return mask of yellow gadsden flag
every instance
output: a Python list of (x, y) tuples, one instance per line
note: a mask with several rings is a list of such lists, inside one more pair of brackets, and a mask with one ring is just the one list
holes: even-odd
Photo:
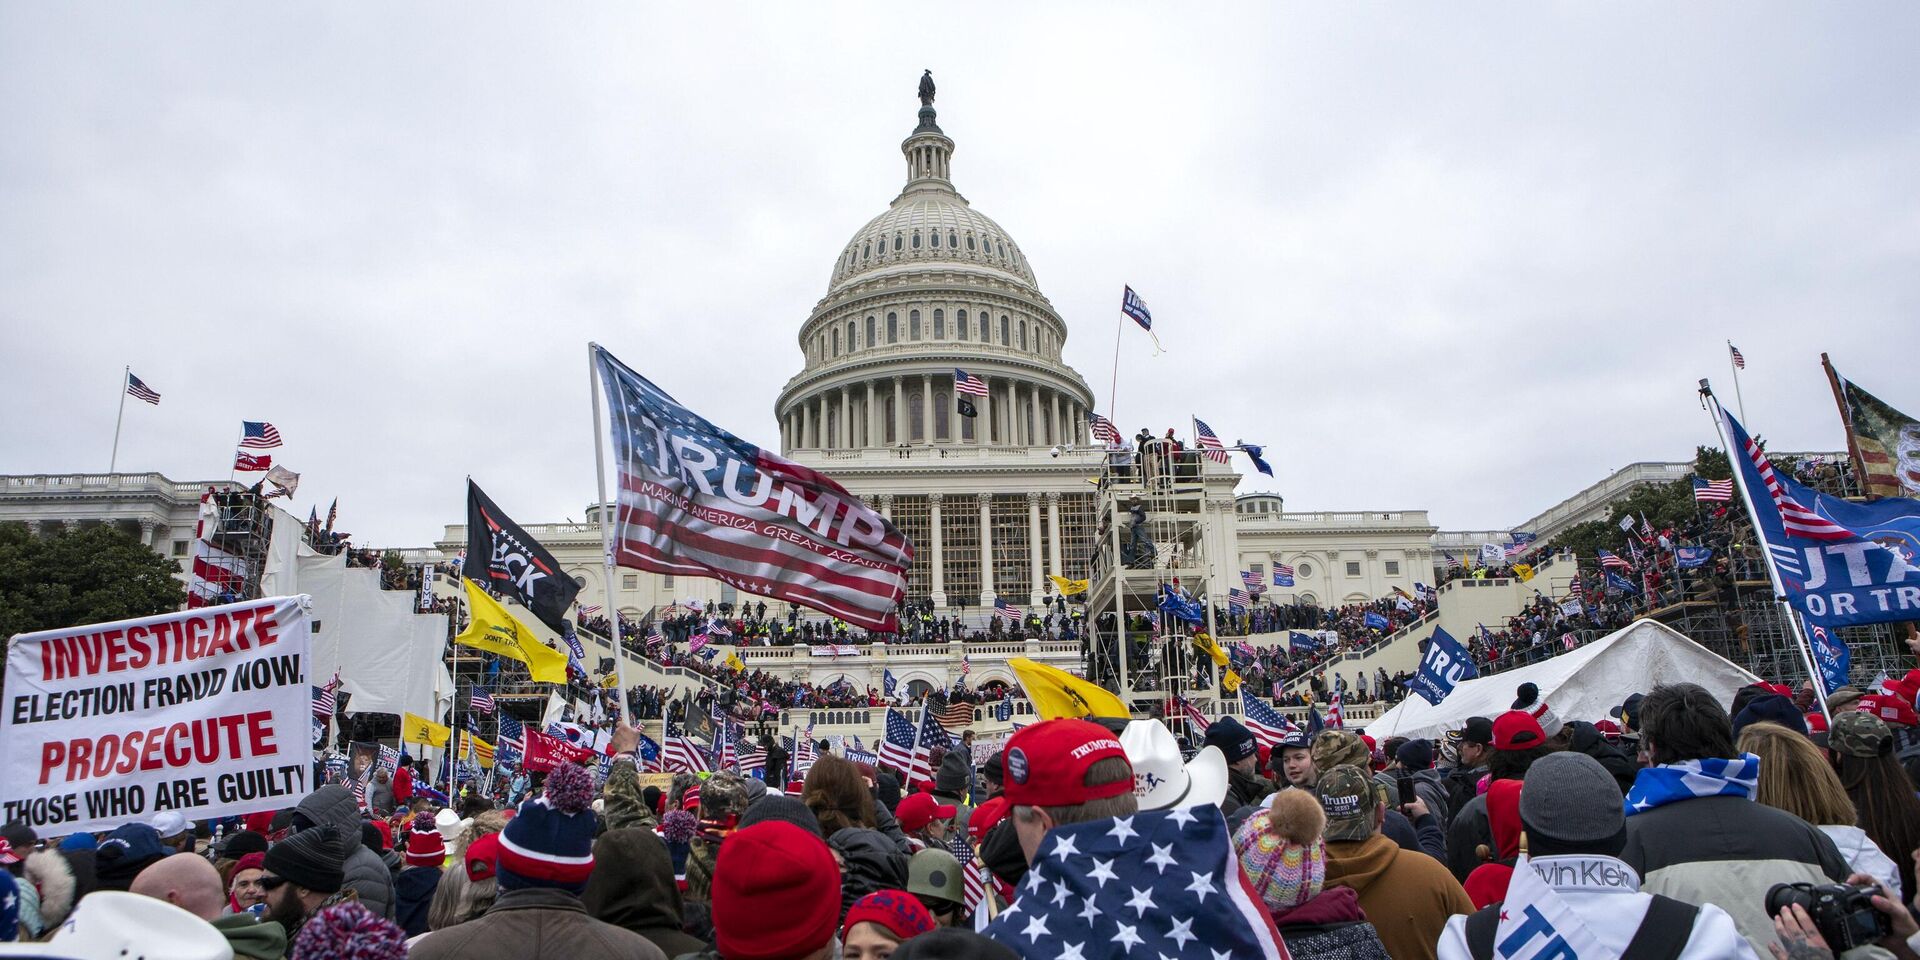
[(744, 672), (745, 666), (743, 662), (737, 653), (729, 653), (724, 663), (729, 668), (737, 672)]
[(450, 728), (408, 712), (403, 714), (403, 720), (400, 728), (399, 739), (402, 743), (414, 743), (443, 749), (449, 744), (452, 732)]
[(543, 643), (529, 629), (471, 580), (464, 580), (470, 618), (469, 627), (454, 638), (454, 643), (491, 652), (526, 664), (533, 682), (567, 683), (566, 656)]
[(1522, 563), (1513, 565), (1512, 572), (1523, 582), (1527, 582), (1531, 580), (1535, 573), (1534, 568), (1530, 565)]
[(1044, 720), (1081, 717), (1102, 717), (1127, 718), (1131, 714), (1124, 703), (1113, 693), (1091, 682), (1058, 669), (1020, 656), (1007, 660), (1039, 716)]
[(1242, 684), (1242, 679), (1234, 670), (1230, 669), (1223, 673), (1221, 680), (1221, 685), (1224, 690), (1229, 693), (1237, 692)]
[(1072, 597), (1085, 593), (1089, 588), (1090, 580), (1071, 580), (1057, 575), (1048, 575), (1047, 579), (1054, 585), (1060, 596), (1065, 597)]
[(1210, 657), (1216, 665), (1225, 666), (1229, 664), (1230, 658), (1209, 635), (1203, 632), (1193, 634), (1191, 639), (1194, 646)]

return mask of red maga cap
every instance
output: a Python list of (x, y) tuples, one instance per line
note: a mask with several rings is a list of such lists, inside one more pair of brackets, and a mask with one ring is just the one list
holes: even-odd
[(1084, 781), (1093, 764), (1110, 757), (1127, 761), (1124, 748), (1105, 727), (1080, 719), (1055, 719), (1024, 728), (1013, 735), (1007, 745), (1004, 793), (1010, 804), (1029, 806), (1073, 806), (1130, 792), (1134, 789), (1130, 763), (1127, 775), (1109, 784), (1088, 787)]

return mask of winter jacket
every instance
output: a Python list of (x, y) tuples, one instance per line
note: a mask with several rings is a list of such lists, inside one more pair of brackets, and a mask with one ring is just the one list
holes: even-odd
[(368, 806), (375, 815), (383, 818), (391, 815), (395, 806), (395, 798), (391, 782), (383, 783), (376, 780), (369, 791)]
[(670, 957), (706, 949), (709, 945), (682, 931), (683, 902), (673, 875), (672, 859), (663, 840), (649, 828), (626, 828), (607, 831), (593, 843), (595, 866), (581, 900), (587, 913), (596, 919), (641, 935)]
[(528, 960), (532, 958), (557, 958), (561, 960), (666, 960), (661, 949), (637, 933), (588, 917), (580, 899), (567, 891), (547, 888), (528, 888), (502, 893), (485, 914), (474, 920), (431, 933), (409, 950), (409, 960)]
[(31, 935), (38, 937), (64, 923), (82, 892), (77, 863), (68, 858), (79, 852), (91, 856), (92, 851), (35, 850), (25, 856), (23, 876), (19, 877), (20, 919)]
[(1484, 795), (1475, 795), (1464, 807), (1456, 811), (1446, 835), (1446, 853), (1444, 861), (1457, 880), (1463, 881), (1481, 862), (1477, 850), (1484, 845), (1490, 850), (1497, 849), (1488, 819)]
[(1479, 793), (1478, 783), (1480, 779), (1488, 774), (1487, 766), (1482, 765), (1471, 768), (1453, 768), (1442, 771), (1448, 794), (1448, 808), (1450, 812), (1449, 829), (1452, 822)]
[(1376, 834), (1363, 841), (1331, 841), (1326, 844), (1326, 886), (1351, 888), (1357, 893), (1359, 905), (1373, 925), (1389, 954), (1396, 960), (1435, 960), (1435, 945), (1450, 916), (1472, 912), (1474, 908), (1457, 880), (1453, 879), (1441, 862), (1424, 854), (1405, 851), (1383, 835)]
[(376, 913), (390, 919), (394, 916), (395, 901), (393, 876), (379, 854), (363, 845), (359, 805), (349, 790), (340, 784), (328, 784), (312, 792), (296, 806), (295, 812), (315, 825), (331, 824), (340, 830), (350, 851), (344, 866), (346, 888), (354, 891), (361, 903)]
[[(1639, 890), (1638, 880), (1628, 866), (1616, 858), (1600, 856), (1537, 857), (1532, 863), (1544, 868), (1542, 875), (1574, 913), (1582, 919), (1604, 949), (1603, 955), (1618, 956), (1634, 937), (1653, 897)], [(1727, 911), (1709, 904), (1702, 905), (1681, 955), (1682, 960), (1708, 960), (1712, 958), (1756, 959), (1751, 947), (1741, 935)], [(1438, 944), (1438, 960), (1471, 960), (1465, 933), (1466, 916), (1450, 918)], [(1590, 865), (1616, 869), (1581, 869)]]
[(392, 776), (390, 787), (394, 802), (398, 806), (404, 806), (410, 803), (414, 793), (413, 786), (413, 774), (410, 767), (401, 764)]
[[(875, 829), (889, 838), (902, 853), (908, 856), (913, 852), (911, 844), (898, 823), (897, 819), (891, 811), (882, 804), (876, 802), (874, 810), (876, 823)], [(972, 811), (963, 809), (957, 812), (960, 818), (967, 818)]]
[(281, 960), (288, 952), (288, 936), (284, 927), (280, 922), (263, 920), (250, 913), (238, 913), (221, 916), (211, 921), (212, 926), (225, 937), (237, 960)]
[(1271, 782), (1229, 766), (1226, 802), (1222, 805), (1224, 809), (1255, 808), (1275, 791)]
[[(1413, 781), (1415, 797), (1426, 805), (1443, 834), (1451, 819), (1451, 814), (1445, 776), (1442, 772), (1431, 768), (1415, 771), (1401, 771)], [(1400, 772), (1382, 772), (1374, 775), (1373, 780), (1376, 785), (1386, 791), (1390, 804), (1398, 805), (1398, 779)]]
[(1818, 828), (1831, 839), (1853, 872), (1867, 873), (1888, 887), (1898, 902), (1906, 902), (1907, 898), (1902, 888), (1900, 869), (1860, 827), (1849, 825), (1822, 825)]
[(1573, 731), (1568, 750), (1585, 754), (1596, 760), (1620, 785), (1623, 795), (1631, 789), (1639, 768), (1636, 758), (1617, 746), (1607, 741), (1602, 733), (1590, 723), (1575, 720), (1568, 725)]
[(1328, 958), (1332, 960), (1392, 960), (1374, 928), (1360, 908), (1354, 890), (1347, 887), (1326, 887), (1320, 894), (1289, 910), (1273, 914), (1273, 919), (1290, 954), (1299, 957)]
[(1741, 796), (1704, 796), (1672, 802), (1633, 814), (1627, 818), (1627, 844), (1620, 857), (1642, 877), (1642, 889), (1698, 905), (1714, 904), (1726, 909), (1757, 955), (1769, 955), (1768, 945), (1777, 941), (1764, 904), (1767, 891), (1774, 883), (1843, 881), (1849, 872), (1848, 864), (1825, 833), (1792, 815)]
[(395, 885), (396, 904), (395, 921), (411, 938), (429, 931), (428, 920), (429, 909), (442, 877), (441, 867), (410, 867), (400, 872)]
[(883, 889), (905, 889), (908, 877), (908, 857), (885, 835), (873, 829), (848, 827), (834, 832), (828, 839), (829, 846), (840, 854), (842, 861), (842, 918), (853, 903), (864, 896)]
[(657, 818), (654, 811), (645, 801), (642, 789), (639, 784), (637, 771), (631, 756), (623, 756), (612, 764), (600, 793), (604, 801), (602, 815), (608, 831), (632, 828), (651, 830), (657, 826)]

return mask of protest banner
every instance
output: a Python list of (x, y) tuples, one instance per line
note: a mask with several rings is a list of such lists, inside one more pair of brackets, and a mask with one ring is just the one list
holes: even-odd
[(597, 759), (599, 755), (594, 749), (570, 743), (562, 739), (527, 729), (524, 733), (524, 750), (523, 769), (529, 772), (549, 772), (561, 763), (581, 763)]
[(305, 597), (281, 597), (199, 608), (150, 617), (17, 635), (9, 643), (4, 710), (0, 712), (0, 821), (19, 821), (51, 835), (108, 830), (167, 810), (200, 820), (287, 807), (311, 790), (309, 643)]

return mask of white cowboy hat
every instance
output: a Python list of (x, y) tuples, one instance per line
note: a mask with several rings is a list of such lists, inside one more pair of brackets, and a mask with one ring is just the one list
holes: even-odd
[(1137, 720), (1129, 722), (1119, 738), (1134, 771), (1134, 792), (1141, 810), (1157, 810), (1220, 804), (1225, 798), (1228, 787), (1228, 770), (1224, 755), (1215, 747), (1205, 747), (1190, 761), (1183, 762), (1178, 742), (1164, 724), (1156, 720)]
[(117, 891), (98, 891), (84, 896), (68, 919), (47, 943), (0, 944), (0, 956), (25, 956), (79, 960), (124, 960), (131, 957), (147, 960), (233, 960), (233, 951), (225, 936), (204, 920), (178, 907), (153, 897)]

